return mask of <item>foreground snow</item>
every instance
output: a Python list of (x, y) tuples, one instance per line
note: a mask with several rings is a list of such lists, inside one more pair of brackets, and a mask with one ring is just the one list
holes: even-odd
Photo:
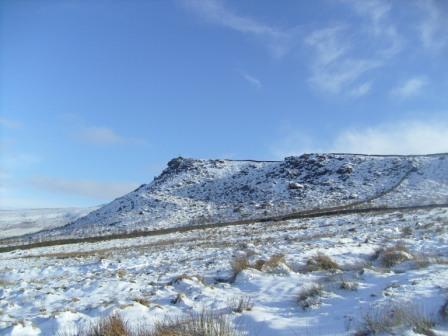
[[(209, 229), (151, 237), (120, 240), (90, 244), (69, 245), (0, 254), (0, 335), (55, 335), (59, 332), (69, 332), (109, 314), (118, 313), (132, 325), (146, 324), (150, 328), (155, 321), (204, 309), (226, 313), (250, 335), (266, 336), (271, 335), (352, 335), (362, 328), (367, 313), (394, 304), (410, 306), (435, 323), (433, 329), (437, 335), (448, 335), (448, 326), (439, 314), (440, 308), (448, 299), (448, 209), (434, 209), (402, 213), (350, 215)], [(398, 242), (407, 249), (402, 261), (391, 267), (372, 257), (378, 248), (393, 246)], [(237, 258), (247, 258), (251, 265), (279, 254), (285, 256), (258, 268), (245, 268), (232, 280), (231, 262)], [(340, 269), (316, 270), (306, 263), (318, 253), (325, 253), (338, 264)], [(299, 293), (317, 284), (321, 286), (319, 294), (304, 301), (298, 301)], [(252, 302), (252, 309), (237, 313), (235, 308), (240, 299)], [(418, 335), (413, 329), (396, 326), (395, 335)]]

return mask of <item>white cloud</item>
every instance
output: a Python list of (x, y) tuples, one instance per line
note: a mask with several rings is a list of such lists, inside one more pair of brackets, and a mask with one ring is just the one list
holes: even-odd
[(398, 33), (395, 26), (391, 22), (389, 16), (392, 9), (391, 2), (383, 0), (365, 0), (361, 1), (355, 0), (343, 0), (341, 1), (351, 6), (355, 13), (363, 17), (367, 18), (368, 22), (366, 25), (366, 29), (369, 34), (377, 39), (380, 43), (378, 53), (383, 57), (389, 58), (397, 54), (403, 48), (403, 39)]
[(315, 138), (307, 136), (302, 133), (292, 133), (271, 148), (272, 153), (279, 158), (291, 155), (299, 155), (303, 153), (320, 152), (356, 153), (371, 154), (424, 154), (448, 152), (448, 122), (438, 121), (411, 121), (407, 122), (400, 122), (392, 124), (385, 124), (372, 127), (344, 130), (340, 132), (327, 142), (323, 143)]
[(370, 92), (371, 88), (371, 83), (369, 82), (365, 82), (355, 87), (350, 91), (350, 95), (353, 97), (359, 97), (364, 96)]
[(403, 99), (412, 97), (419, 94), (424, 87), (428, 85), (428, 81), (423, 77), (415, 77), (409, 79), (402, 83), (391, 91), (391, 94), (398, 97)]
[(260, 89), (262, 86), (262, 84), (260, 80), (253, 76), (248, 74), (249, 73), (242, 72), (241, 75), (243, 78), (245, 80), (252, 85), (258, 89)]
[(343, 41), (341, 37), (347, 29), (347, 26), (343, 25), (335, 25), (335, 26), (322, 29), (316, 30), (309, 34), (305, 39), (305, 43), (309, 46), (314, 48), (318, 59), (318, 63), (324, 66), (328, 65), (337, 61), (347, 53), (351, 46), (347, 41)]
[(22, 126), (21, 123), (15, 120), (7, 119), (9, 118), (0, 117), (0, 126), (2, 126), (8, 128), (14, 129), (19, 128)]
[(140, 144), (145, 142), (139, 139), (133, 138), (128, 138), (121, 135), (117, 133), (110, 128), (106, 127), (86, 127), (79, 131), (76, 137), (81, 141), (86, 143), (98, 145), (105, 145), (128, 144)]
[(395, 125), (385, 125), (371, 128), (347, 131), (340, 134), (335, 141), (335, 151), (342, 151), (346, 150), (354, 153), (359, 152), (383, 154), (423, 154), (444, 152), (448, 152), (448, 139), (445, 134), (448, 134), (448, 123), (414, 121), (412, 122), (405, 122)]
[(95, 198), (99, 200), (109, 200), (123, 195), (135, 189), (138, 185), (137, 183), (127, 182), (103, 182), (88, 180), (74, 180), (41, 176), (32, 178), (30, 182), (32, 186), (43, 190), (71, 195), (76, 195)]
[(313, 49), (316, 55), (311, 67), (311, 75), (309, 79), (310, 84), (314, 87), (325, 92), (336, 94), (344, 90), (349, 89), (352, 84), (367, 72), (382, 65), (379, 61), (374, 59), (365, 59), (352, 57), (350, 53), (354, 46), (345, 37), (348, 33), (348, 27), (343, 25), (337, 25), (332, 27), (316, 30), (307, 36), (305, 40), (305, 44)]
[(446, 19), (448, 14), (448, 7), (447, 3), (443, 1), (425, 0), (417, 0), (418, 7), (423, 15), (422, 21), (418, 27), (420, 38), (424, 47), (433, 51), (437, 52), (444, 48), (448, 43), (448, 24)]
[(333, 94), (346, 93), (351, 96), (361, 97), (369, 92), (371, 84), (353, 84), (360, 80), (366, 81), (365, 77), (373, 70), (387, 65), (389, 60), (400, 52), (403, 47), (403, 40), (389, 18), (391, 10), (390, 2), (379, 0), (366, 0), (362, 1), (348, 0), (339, 0), (348, 6), (361, 19), (360, 23), (353, 24), (336, 24), (332, 26), (313, 30), (305, 39), (305, 45), (312, 49), (315, 54), (310, 67), (311, 71), (309, 82), (316, 89)]
[(276, 57), (282, 57), (290, 50), (292, 42), (292, 37), (290, 32), (276, 28), (267, 24), (262, 23), (255, 19), (237, 14), (227, 7), (220, 0), (183, 0), (182, 3), (190, 10), (211, 23), (225, 27), (241, 33), (248, 34), (261, 39), (263, 42)]

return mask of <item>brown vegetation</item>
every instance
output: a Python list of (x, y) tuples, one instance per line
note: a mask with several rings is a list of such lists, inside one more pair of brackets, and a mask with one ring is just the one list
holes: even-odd
[(134, 328), (130, 328), (124, 320), (118, 315), (112, 315), (102, 319), (97, 323), (89, 327), (74, 333), (67, 332), (63, 333), (59, 333), (59, 336), (240, 336), (243, 334), (238, 329), (233, 327), (227, 316), (204, 311), (198, 314), (193, 314), (186, 318), (170, 319), (166, 319), (162, 322), (157, 323), (153, 328), (135, 326)]
[(328, 256), (322, 253), (319, 253), (309, 259), (308, 260), (306, 264), (306, 270), (311, 272), (314, 271), (324, 270), (331, 271), (339, 270), (340, 266)]

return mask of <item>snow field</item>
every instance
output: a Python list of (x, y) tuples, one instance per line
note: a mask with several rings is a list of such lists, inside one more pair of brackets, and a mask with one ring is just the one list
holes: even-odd
[(131, 326), (144, 325), (151, 329), (155, 322), (206, 310), (225, 314), (249, 335), (351, 335), (366, 331), (375, 319), (387, 327), (383, 334), (420, 335), (422, 331), (403, 318), (384, 322), (384, 312), (390, 307), (408, 307), (431, 322), (430, 329), (437, 335), (448, 335), (448, 325), (439, 312), (448, 298), (448, 212), (445, 208), (398, 213), (350, 215), (207, 229), (161, 236), (119, 240), (90, 244), (74, 244), (0, 254), (0, 335), (56, 335), (62, 332), (68, 333), (112, 314), (119, 314)]

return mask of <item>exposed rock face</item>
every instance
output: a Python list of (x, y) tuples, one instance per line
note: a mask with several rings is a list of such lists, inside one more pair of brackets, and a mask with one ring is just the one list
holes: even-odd
[[(258, 218), (304, 210), (351, 204), (368, 200), (377, 204), (400, 205), (416, 202), (448, 202), (448, 160), (444, 159), (446, 155), (432, 156), (374, 156), (339, 154), (304, 154), (306, 155), (288, 157), (283, 161), (258, 161), (202, 160), (178, 157), (168, 162), (167, 168), (149, 184), (144, 184), (135, 190), (61, 229), (43, 233), (42, 235), (69, 236), (83, 236), (190, 225), (199, 222), (221, 222), (251, 218)], [(377, 200), (373, 200), (376, 196), (382, 196)]]
[(296, 182), (292, 182), (288, 184), (288, 188), (291, 189), (296, 190), (305, 188), (304, 187), (304, 185)]

